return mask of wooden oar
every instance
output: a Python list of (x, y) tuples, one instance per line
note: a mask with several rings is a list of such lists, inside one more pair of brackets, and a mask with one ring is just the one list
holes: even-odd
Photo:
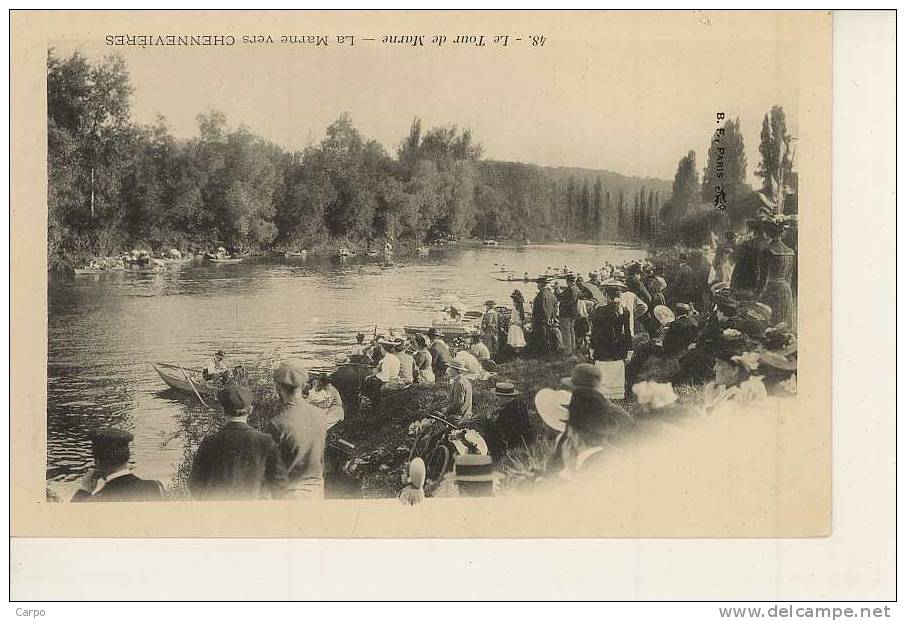
[(199, 400), (206, 408), (210, 409), (210, 407), (204, 400), (201, 396), (199, 392), (196, 388), (194, 383), (186, 371), (180, 363), (177, 364), (183, 373), (184, 377), (188, 382), (192, 388), (193, 391)]

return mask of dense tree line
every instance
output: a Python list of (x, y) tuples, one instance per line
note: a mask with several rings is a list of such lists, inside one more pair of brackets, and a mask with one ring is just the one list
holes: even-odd
[(684, 241), (691, 244), (701, 243), (712, 231), (741, 229), (745, 221), (766, 212), (791, 214), (797, 212), (798, 176), (793, 167), (795, 139), (787, 131), (785, 114), (782, 107), (774, 106), (763, 118), (759, 148), (760, 162), (754, 174), (764, 181), (756, 192), (747, 182), (747, 161), (744, 142), (739, 119), (727, 119), (714, 135), (708, 154), (708, 159), (699, 182), (695, 151), (690, 151), (680, 159), (674, 179), (671, 196), (659, 210), (660, 227), (656, 226), (655, 236), (663, 241)]
[(288, 152), (242, 127), (231, 128), (223, 115), (215, 110), (197, 116), (197, 136), (181, 141), (172, 136), (163, 117), (145, 126), (130, 119), (132, 88), (126, 64), (115, 56), (93, 63), (79, 53), (61, 59), (51, 49), (48, 56), (48, 258), (51, 266), (78, 262), (91, 255), (111, 255), (132, 247), (204, 249), (220, 244), (239, 249), (318, 247), (341, 242), (364, 246), (390, 238), (414, 245), (453, 235), (511, 239), (636, 240), (652, 238), (658, 226), (662, 189), (601, 171), (607, 181), (589, 171), (564, 179), (562, 173), (532, 165), (482, 159), (482, 150), (469, 131), (449, 126), (424, 129), (417, 117), (392, 156), (380, 143), (362, 136), (346, 113), (327, 128), (324, 140), (299, 152)]

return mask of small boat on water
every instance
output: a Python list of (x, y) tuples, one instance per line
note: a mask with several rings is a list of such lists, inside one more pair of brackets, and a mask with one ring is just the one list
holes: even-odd
[(221, 258), (213, 257), (208, 257), (208, 261), (215, 264), (233, 264), (242, 262), (244, 259), (244, 257), (239, 257), (235, 258), (231, 257)]
[(185, 369), (177, 365), (157, 362), (159, 363), (152, 363), (152, 366), (164, 382), (173, 389), (193, 395), (197, 389), (199, 394), (206, 396), (214, 396), (218, 389), (205, 381), (197, 369)]
[(239, 263), (246, 258), (242, 256), (233, 256), (222, 253), (211, 253), (209, 252), (204, 254), (206, 261), (217, 264), (228, 264)]
[(445, 339), (449, 338), (451, 339), (463, 337), (469, 337), (480, 332), (478, 326), (472, 323), (464, 322), (455, 324), (445, 324), (437, 323), (430, 325), (407, 325), (403, 327), (406, 334), (413, 336), (417, 334), (427, 334), (430, 329), (434, 328), (440, 331)]
[(535, 282), (537, 279), (537, 277), (527, 277), (505, 276), (507, 277), (494, 276), (495, 280), (503, 282)]
[(498, 242), (495, 240), (489, 239), (487, 239), (483, 241), (483, 245), (487, 247), (494, 247), (498, 246)]
[(301, 250), (299, 251), (287, 251), (282, 254), (286, 258), (307, 258), (307, 250)]

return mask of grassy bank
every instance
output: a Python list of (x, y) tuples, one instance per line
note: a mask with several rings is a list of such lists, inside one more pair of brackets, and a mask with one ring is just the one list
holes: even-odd
[[(407, 389), (389, 392), (378, 402), (347, 418), (331, 430), (330, 436), (339, 437), (355, 445), (356, 465), (354, 476), (359, 480), (364, 498), (395, 497), (401, 487), (400, 476), (408, 460), (412, 439), (408, 432), (410, 424), (447, 407), (449, 398), (449, 384), (443, 382), (432, 386), (412, 386)], [(529, 483), (535, 474), (544, 468), (553, 451), (553, 432), (545, 427), (534, 408), (534, 394), (541, 388), (558, 388), (562, 377), (568, 376), (576, 362), (565, 356), (545, 358), (518, 358), (499, 365), (496, 376), (486, 381), (474, 381), (473, 409), (476, 419), (487, 418), (501, 403), (492, 393), (495, 381), (512, 381), (528, 407), (535, 437), (531, 445), (515, 449), (504, 455), (497, 466), (504, 472), (504, 485), (514, 487)], [(222, 421), (219, 409), (206, 409), (195, 403), (186, 406), (181, 431), (185, 440), (185, 453), (168, 492), (176, 497), (186, 496), (188, 477), (195, 451), (202, 438), (218, 429)], [(250, 380), (255, 390), (256, 402), (249, 424), (262, 429), (270, 418), (278, 414), (280, 407), (270, 376), (275, 359), (264, 357), (251, 365)], [(639, 432), (650, 413), (639, 408), (630, 398), (624, 405), (639, 422), (626, 432)], [(677, 389), (681, 402), (690, 405), (699, 400), (698, 391), (691, 389)], [(684, 407), (678, 406), (664, 411), (658, 416), (677, 416)]]

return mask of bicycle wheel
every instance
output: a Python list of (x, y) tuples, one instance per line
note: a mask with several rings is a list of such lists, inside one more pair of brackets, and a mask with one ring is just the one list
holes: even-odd
[(426, 475), (428, 479), (438, 480), (443, 477), (449, 467), (450, 457), (450, 452), (448, 448), (442, 444), (435, 447), (430, 454), (427, 464), (427, 471)]

